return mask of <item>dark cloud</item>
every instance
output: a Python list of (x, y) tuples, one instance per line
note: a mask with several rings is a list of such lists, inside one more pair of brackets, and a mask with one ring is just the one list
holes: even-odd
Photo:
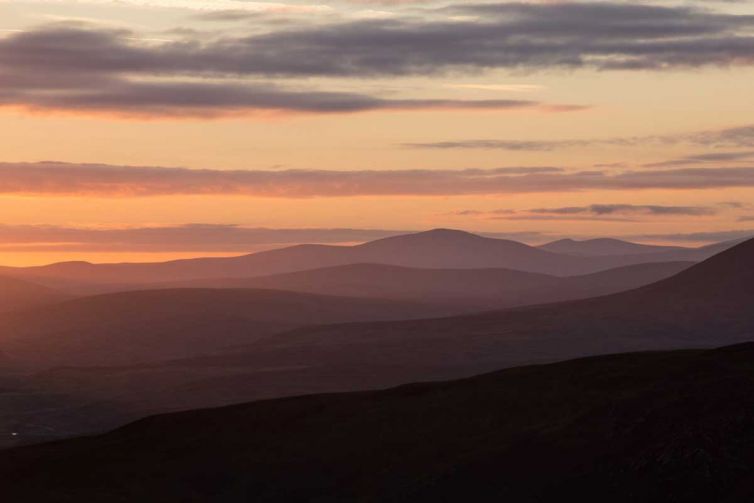
[(461, 210), (452, 212), (445, 214), (448, 216), (483, 216), (506, 215), (511, 215), (516, 213), (516, 210), (510, 209), (499, 209), (497, 210)]
[(450, 195), (565, 192), (590, 190), (689, 189), (715, 189), (733, 187), (754, 187), (754, 167), (651, 169), (615, 171), (553, 171), (551, 167), (542, 173), (542, 168), (435, 170), (365, 170), (343, 171), (319, 170), (223, 170), (120, 166), (45, 162), (41, 163), (0, 163), (0, 194), (20, 194), (122, 197), (173, 195), (233, 195), (289, 198), (412, 195)]
[[(439, 10), (430, 9), (421, 16), (343, 22), (329, 25), (287, 30), (208, 44), (194, 49), (194, 58), (219, 71), (281, 75), (312, 75), (343, 76), (433, 74), (452, 70), (503, 68), (547, 68), (660, 69), (709, 65), (750, 65), (754, 60), (754, 39), (748, 31), (754, 24), (754, 16), (728, 14), (695, 8), (608, 3), (505, 3), (491, 4), (459, 4)], [(175, 59), (183, 54), (181, 49), (166, 48)]]
[(488, 213), (487, 212), (479, 210), (458, 210), (460, 211), (456, 211), (445, 214), (445, 216), (476, 216), (485, 215)]
[[(281, 89), (264, 82), (246, 82), (247, 78), (264, 79), (283, 77), (359, 77), (446, 74), (452, 72), (478, 72), (494, 69), (657, 69), (754, 64), (754, 16), (729, 14), (696, 8), (590, 2), (586, 3), (528, 3), (460, 4), (444, 8), (427, 7), (423, 15), (401, 16), (375, 20), (350, 20), (297, 27), (284, 26), (245, 36), (172, 31), (175, 41), (140, 40), (140, 34), (127, 31), (88, 28), (77, 25), (53, 25), (0, 38), (0, 103), (45, 108), (97, 109), (175, 115), (209, 110), (247, 109), (311, 111), (357, 111), (379, 109), (456, 108), (504, 108), (533, 105), (526, 102), (487, 101), (395, 100), (357, 94)], [(470, 148), (551, 149), (569, 145), (538, 142), (507, 142), (475, 146)], [(727, 143), (751, 142), (751, 132), (728, 131)], [(553, 105), (551, 110), (570, 110), (569, 106)], [(214, 13), (232, 17), (238, 13)]]
[(587, 206), (578, 206), (554, 208), (539, 208), (528, 210), (534, 214), (557, 215), (593, 215), (597, 216), (612, 215), (639, 215), (662, 216), (696, 216), (713, 215), (719, 212), (717, 209), (703, 206), (674, 206), (652, 205), (612, 204), (594, 204)]
[(720, 208), (701, 206), (634, 205), (630, 204), (591, 204), (593, 205), (549, 208), (537, 208), (517, 211), (509, 209), (491, 210), (462, 210), (451, 213), (450, 216), (465, 216), (480, 217), (491, 220), (525, 220), (548, 221), (562, 220), (575, 221), (593, 221), (636, 222), (641, 221), (641, 217), (686, 216), (709, 216), (719, 213)]
[(745, 151), (743, 152), (714, 152), (683, 157), (667, 161), (645, 164), (646, 167), (663, 167), (682, 166), (696, 164), (702, 164), (722, 162), (741, 161), (745, 161), (754, 158), (754, 151)]
[(11, 97), (11, 103), (20, 103), (33, 108), (56, 109), (83, 111), (106, 111), (128, 115), (187, 116), (203, 116), (207, 117), (256, 112), (346, 113), (382, 110), (499, 110), (538, 108), (542, 105), (535, 101), (516, 100), (433, 100), (429, 99), (411, 100), (390, 100), (354, 93), (291, 91), (270, 86), (257, 85), (190, 83), (139, 83), (124, 81), (111, 86), (62, 95), (53, 95), (24, 91), (21, 96)]
[[(194, 116), (209, 117), (258, 112), (347, 113), (381, 110), (503, 110), (531, 108), (549, 112), (576, 111), (587, 107), (571, 105), (545, 104), (529, 100), (392, 99), (351, 92), (332, 92), (282, 87), (271, 83), (241, 79), (243, 73), (203, 65), (198, 53), (203, 45), (196, 41), (159, 45), (139, 45), (129, 41), (135, 34), (118, 31), (97, 31), (67, 26), (56, 26), (14, 35), (0, 40), (0, 105), (82, 112), (103, 112), (136, 116)], [(234, 50), (223, 46), (221, 52)]]
[(509, 216), (490, 216), (489, 219), (494, 220), (547, 221), (590, 221), (613, 222), (639, 222), (640, 220), (635, 217), (603, 216), (589, 215), (558, 215), (536, 214), (518, 214)]
[(88, 80), (79, 78), (31, 81), (16, 77), (14, 81), (0, 76), (0, 105), (19, 105), (33, 109), (48, 109), (84, 112), (107, 112), (124, 115), (171, 116), (197, 116), (208, 117), (259, 112), (338, 113), (348, 113), (381, 110), (483, 110), (540, 109), (544, 111), (567, 111), (567, 107), (558, 109), (534, 101), (520, 100), (452, 100), (430, 99), (386, 99), (355, 93), (287, 90), (273, 85), (229, 82), (139, 82), (126, 79), (106, 78)]
[(270, 13), (238, 9), (225, 9), (223, 10), (214, 10), (206, 12), (201, 12), (193, 16), (194, 18), (202, 21), (217, 22), (231, 22), (257, 19), (268, 16)]
[(567, 148), (587, 146), (595, 142), (595, 140), (571, 140), (557, 141), (535, 140), (528, 141), (524, 140), (460, 140), (458, 141), (449, 141), (418, 143), (407, 143), (403, 144), (404, 147), (413, 148), (436, 149), (446, 150), (461, 149), (498, 150), (546, 152)]

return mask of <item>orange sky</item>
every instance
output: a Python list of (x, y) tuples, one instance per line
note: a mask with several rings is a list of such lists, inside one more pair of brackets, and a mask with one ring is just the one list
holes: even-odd
[[(486, 19), (464, 11), (465, 21), (444, 17), (433, 2), (365, 6), (356, 2), (280, 3), (224, 0), (208, 8), (206, 2), (43, 2), (22, 0), (0, 5), (0, 264), (21, 265), (67, 259), (147, 260), (254, 250), (274, 243), (217, 243), (203, 251), (171, 242), (169, 235), (146, 250), (124, 243), (100, 243), (71, 232), (71, 239), (83, 239), (77, 249), (34, 250), (46, 246), (40, 228), (90, 229), (161, 228), (198, 224), (277, 228), (417, 230), (442, 226), (509, 235), (535, 243), (563, 236), (620, 236), (647, 241), (698, 244), (754, 228), (754, 140), (753, 59), (722, 52), (698, 63), (674, 64), (701, 53), (690, 50), (661, 63), (668, 68), (597, 68), (601, 60), (581, 66), (551, 65), (524, 59), (514, 68), (503, 62), (474, 65), (475, 46), (468, 47), (469, 69), (451, 59), (452, 47), (438, 54), (429, 47), (413, 55), (408, 70), (376, 69), (372, 59), (354, 76), (323, 64), (304, 75), (280, 74), (300, 70), (278, 29), (301, 30), (319, 44), (319, 33), (338, 33), (339, 28), (359, 23), (378, 34), (387, 23), (413, 34), (427, 31), (435, 21), (459, 22), (458, 30), (482, 29)], [(199, 64), (216, 43), (270, 35), (280, 70), (257, 70), (265, 61), (246, 64), (242, 54), (226, 64), (239, 73), (230, 76), (210, 58)], [(89, 173), (60, 176), (47, 170), (30, 180), (28, 164), (43, 161), (131, 170), (114, 181)], [(463, 171), (518, 168), (558, 168), (533, 189), (518, 178), (533, 172), (509, 173), (486, 188)], [(534, 9), (502, 15), (501, 34), (513, 29), (518, 15), (539, 23), (555, 6), (534, 3)], [(204, 195), (187, 186), (194, 174), (169, 174), (163, 168), (208, 170), (214, 187)], [(79, 74), (68, 66), (48, 78), (36, 61), (63, 61), (86, 50)], [(684, 31), (707, 22), (704, 13), (677, 8), (666, 23), (669, 31), (677, 18)], [(752, 2), (713, 6), (720, 15), (754, 14)], [(179, 62), (186, 67), (172, 75), (147, 67), (155, 57)], [(646, 33), (645, 20), (634, 11), (618, 12), (637, 33)], [(720, 32), (740, 45), (753, 39), (751, 25), (738, 32)], [(701, 31), (672, 36), (692, 48), (706, 36)], [(328, 187), (315, 190), (312, 172), (325, 173)], [(359, 46), (354, 41), (353, 61), (378, 49)], [(184, 55), (177, 41), (205, 44)], [(439, 71), (415, 64), (423, 58), (448, 68)], [(580, 174), (593, 171), (611, 180), (596, 183)], [(240, 182), (230, 173), (251, 172), (254, 180)], [(79, 42), (94, 34), (101, 39), (101, 45)], [(129, 57), (111, 61), (104, 57), (120, 51)], [(609, 56), (619, 62), (631, 56), (629, 52)], [(610, 7), (626, 4), (607, 1), (593, 4)], [(557, 37), (568, 27), (565, 21), (557, 25)], [(171, 187), (154, 189), (167, 178)], [(376, 181), (372, 173), (392, 173)]]

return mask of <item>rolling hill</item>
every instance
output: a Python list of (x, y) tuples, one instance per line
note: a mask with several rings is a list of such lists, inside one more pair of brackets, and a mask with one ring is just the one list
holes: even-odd
[(148, 364), (114, 367), (57, 369), (37, 375), (30, 384), (38, 390), (72, 393), (96, 401), (116, 400), (127, 415), (102, 417), (101, 428), (116, 426), (126, 420), (153, 413), (229, 404), (267, 398), (316, 393), (380, 388), (416, 381), (453, 379), (509, 367), (617, 352), (720, 346), (754, 339), (753, 292), (754, 241), (749, 241), (665, 280), (632, 291), (596, 298), (444, 318), (324, 325), (302, 328), (262, 338), (224, 353)]
[[(264, 364), (304, 366), (308, 369), (325, 367), (367, 369), (391, 368), (391, 372), (384, 375), (385, 383), (380, 382), (381, 371), (371, 373), (375, 385), (395, 384), (394, 377), (401, 379), (446, 378), (508, 366), (618, 351), (718, 345), (746, 341), (754, 334), (753, 287), (754, 239), (736, 247), (663, 281), (631, 291), (598, 298), (436, 319), (344, 324), (303, 328), (273, 339), (262, 339), (250, 345), (247, 354), (228, 355), (224, 364), (242, 363), (251, 367)], [(317, 383), (310, 375), (308, 382)]]
[(692, 262), (640, 264), (618, 268), (582, 276), (562, 277), (504, 269), (437, 269), (415, 268), (377, 264), (356, 264), (259, 277), (206, 279), (168, 284), (173, 288), (188, 287), (197, 288), (265, 288), (321, 294), (391, 299), (449, 305), (449, 313), (469, 309), (478, 311), (585, 298), (614, 293), (639, 287), (667, 278), (691, 266)]
[(544, 501), (691, 503), (752, 501), (754, 493), (754, 343), (719, 349), (613, 355), (509, 370), (458, 381), (409, 385), (384, 391), (302, 397), (151, 417), (104, 435), (0, 451), (0, 473), (4, 474), (3, 492), (10, 500), (44, 502), (79, 501), (256, 501), (293, 503), (319, 501), (408, 502), (466, 501), (534, 503)]
[(584, 256), (603, 256), (626, 255), (653, 254), (671, 252), (680, 252), (691, 251), (687, 248), (638, 244), (622, 240), (606, 238), (584, 240), (564, 239), (544, 244), (537, 248), (556, 253)]
[(62, 301), (69, 298), (70, 296), (62, 292), (32, 283), (12, 278), (4, 277), (0, 277), (0, 312), (3, 312)]
[(695, 262), (668, 262), (646, 263), (620, 267), (586, 275), (573, 276), (561, 278), (559, 286), (549, 293), (549, 299), (539, 303), (562, 301), (591, 298), (631, 290), (655, 283), (678, 274), (694, 265)]
[(43, 367), (62, 365), (123, 365), (190, 356), (226, 350), (235, 346), (249, 343), (259, 338), (300, 326), (326, 323), (415, 318), (444, 313), (442, 308), (422, 304), (373, 299), (360, 299), (267, 290), (237, 289), (182, 289), (139, 291), (80, 298), (39, 308), (8, 313), (0, 316), (0, 346), (7, 355), (18, 362)]
[(90, 293), (93, 287), (111, 291), (121, 289), (123, 285), (140, 285), (146, 289), (150, 284), (211, 278), (246, 277), (277, 274), (353, 264), (381, 264), (406, 267), (445, 269), (481, 269), (498, 268), (561, 276), (586, 274), (623, 266), (649, 262), (696, 261), (709, 257), (715, 251), (695, 250), (683, 251), (682, 256), (670, 252), (590, 257), (555, 253), (509, 240), (488, 238), (456, 230), (438, 229), (430, 231), (387, 238), (355, 246), (302, 245), (230, 258), (201, 258), (158, 263), (93, 264), (85, 262), (69, 262), (29, 268), (0, 268), (0, 274), (27, 279), (44, 285)]

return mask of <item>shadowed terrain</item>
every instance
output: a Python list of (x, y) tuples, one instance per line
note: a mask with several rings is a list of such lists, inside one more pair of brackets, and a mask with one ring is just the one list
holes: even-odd
[[(122, 415), (102, 414), (100, 430), (149, 414), (301, 394), (381, 388), (415, 381), (454, 379), (508, 367), (616, 352), (719, 346), (747, 341), (754, 337), (754, 276), (754, 241), (749, 241), (668, 279), (632, 291), (598, 298), (444, 318), (326, 325), (301, 328), (254, 341), (217, 354), (142, 364), (99, 367), (65, 367), (42, 372), (25, 381), (29, 389), (75, 395), (95, 402), (118, 403)], [(51, 414), (51, 425), (58, 420)]]
[(517, 368), (459, 381), (410, 385), (384, 391), (302, 397), (147, 418), (108, 434), (0, 452), (0, 473), (5, 474), (3, 494), (15, 500), (49, 502), (82, 501), (266, 501), (270, 502), (353, 501), (375, 502), (500, 501), (676, 502), (691, 503), (747, 501), (754, 497), (754, 345), (747, 344), (716, 350), (692, 350), (605, 356), (549, 365)]
[(7, 313), (0, 317), (0, 344), (8, 358), (22, 364), (45, 367), (60, 365), (122, 365), (204, 354), (226, 350), (278, 332), (305, 325), (340, 322), (415, 318), (441, 314), (445, 309), (423, 304), (375, 299), (359, 299), (268, 290), (238, 289), (183, 289), (139, 291), (80, 298), (34, 309)]
[(272, 352), (308, 352), (301, 349), (309, 345), (322, 358), (348, 354), (351, 360), (368, 357), (369, 361), (427, 362), (463, 365), (505, 364), (510, 357), (514, 363), (526, 363), (519, 359), (560, 358), (634, 348), (676, 347), (687, 344), (716, 345), (746, 340), (754, 329), (754, 311), (750, 309), (754, 299), (754, 240), (750, 240), (663, 281), (631, 291), (598, 298), (443, 319), (344, 325), (299, 330), (279, 339), (259, 342), (259, 350), (264, 346)]
[(70, 297), (66, 293), (29, 282), (7, 277), (0, 277), (0, 312), (4, 312), (52, 303), (64, 300)]
[(247, 288), (269, 288), (302, 292), (360, 297), (385, 298), (446, 305), (452, 310), (461, 311), (465, 309), (478, 311), (591, 297), (627, 290), (655, 282), (673, 275), (691, 266), (692, 262), (641, 264), (623, 267), (583, 276), (562, 277), (504, 269), (425, 269), (375, 264), (357, 264), (260, 277), (207, 279), (171, 284), (172, 287)]
[[(591, 299), (447, 318), (407, 321), (345, 324), (303, 328), (272, 338), (262, 339), (233, 354), (195, 359), (180, 364), (194, 367), (234, 369), (241, 375), (192, 383), (191, 397), (210, 396), (216, 399), (226, 393), (236, 398), (248, 393), (255, 397), (272, 389), (282, 394), (288, 388), (297, 392), (310, 392), (359, 389), (358, 385), (386, 386), (414, 380), (454, 378), (511, 366), (614, 352), (691, 347), (711, 347), (750, 340), (754, 333), (754, 267), (754, 241), (749, 241), (663, 281), (633, 291)], [(259, 368), (278, 369), (260, 375), (254, 371)]]

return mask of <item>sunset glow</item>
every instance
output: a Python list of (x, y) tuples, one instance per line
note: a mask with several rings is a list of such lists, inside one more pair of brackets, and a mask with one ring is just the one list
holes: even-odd
[[(227, 256), (298, 242), (356, 242), (407, 231), (449, 226), (537, 244), (562, 237), (613, 236), (649, 243), (699, 245), (754, 234), (754, 4), (750, 2), (479, 2), (255, 2), (235, 1), (13, 1), (0, 2), (0, 265), (28, 265), (62, 260), (145, 261), (194, 256)], [(309, 229), (296, 239), (250, 233), (249, 229)], [(114, 238), (125, 229), (152, 236), (144, 241)], [(332, 235), (337, 228), (361, 231), (355, 240)]]

